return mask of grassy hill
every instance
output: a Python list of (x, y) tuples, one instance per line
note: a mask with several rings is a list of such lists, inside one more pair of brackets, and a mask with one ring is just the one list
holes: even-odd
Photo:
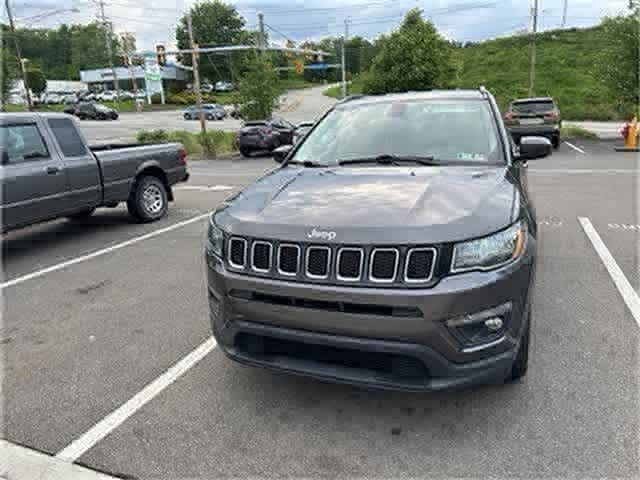
[[(594, 75), (595, 66), (607, 41), (601, 27), (550, 31), (539, 34), (537, 41), (535, 96), (553, 96), (558, 103), (564, 118), (571, 119), (611, 120), (621, 118), (614, 101)], [(502, 108), (513, 98), (528, 96), (529, 52), (529, 35), (518, 35), (510, 37), (486, 41), (456, 50), (455, 54), (460, 67), (456, 84), (462, 88), (475, 88), (483, 84), (496, 95)]]

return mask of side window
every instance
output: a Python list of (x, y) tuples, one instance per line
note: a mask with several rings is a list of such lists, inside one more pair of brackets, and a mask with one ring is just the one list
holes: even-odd
[(48, 124), (53, 133), (60, 148), (65, 157), (73, 157), (82, 156), (87, 153), (86, 148), (82, 139), (78, 133), (76, 128), (71, 119), (58, 118), (53, 119), (49, 119)]
[(12, 164), (44, 158), (49, 158), (49, 153), (45, 143), (36, 124), (20, 124), (18, 125), (6, 125), (0, 126), (0, 144), (2, 151), (7, 153), (8, 162)]

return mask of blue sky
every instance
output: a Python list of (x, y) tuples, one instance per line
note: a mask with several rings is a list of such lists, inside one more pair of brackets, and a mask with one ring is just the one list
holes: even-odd
[[(446, 37), (461, 41), (486, 39), (529, 28), (531, 0), (279, 0), (239, 0), (227, 2), (234, 4), (245, 18), (249, 27), (256, 26), (258, 10), (264, 12), (266, 24), (281, 32), (269, 31), (270, 39), (276, 42), (283, 41), (285, 37), (297, 40), (316, 39), (329, 35), (342, 34), (345, 18), (350, 22), (350, 34), (372, 38), (396, 28), (406, 10), (415, 7), (423, 9), (425, 16), (431, 18)], [(172, 45), (177, 19), (195, 0), (105, 0), (105, 14), (111, 18), (116, 32), (129, 31), (137, 37), (139, 48), (151, 49), (157, 41)], [(98, 11), (97, 0), (10, 0), (19, 26), (53, 26), (63, 23), (84, 23), (94, 20)], [(586, 26), (595, 24), (604, 16), (625, 12), (628, 0), (568, 0), (567, 26)], [(542, 30), (560, 27), (564, 0), (539, 0), (540, 26)], [(77, 8), (79, 13), (58, 10)]]

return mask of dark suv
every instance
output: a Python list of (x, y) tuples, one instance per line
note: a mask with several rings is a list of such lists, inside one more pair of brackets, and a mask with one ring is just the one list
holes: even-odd
[(536, 261), (537, 227), (526, 188), (526, 160), (549, 155), (552, 146), (546, 138), (523, 137), (516, 158), (493, 97), (484, 88), (477, 91), (439, 91), (353, 98), (338, 104), (323, 116), (296, 146), (281, 147), (274, 152), (283, 165), (227, 201), (210, 216), (206, 249), (209, 312), (214, 335), (226, 356), (239, 362), (340, 382), (407, 390), (437, 390), (521, 378), (527, 370), (531, 319), (530, 301)]
[(511, 102), (507, 111), (504, 116), (505, 125), (517, 144), (522, 137), (529, 135), (543, 136), (549, 138), (555, 148), (559, 148), (560, 138), (560, 131), (562, 123), (560, 111), (553, 99), (548, 97), (540, 98), (528, 98), (515, 100)]
[(274, 117), (268, 121), (261, 120), (253, 121), (247, 121), (239, 131), (237, 137), (240, 152), (244, 156), (249, 156), (256, 151), (272, 151), (282, 145), (292, 144), (295, 126), (281, 117)]
[(78, 103), (80, 104), (67, 106), (62, 112), (77, 116), (81, 120), (118, 120), (118, 112), (115, 110), (101, 104), (91, 103)]

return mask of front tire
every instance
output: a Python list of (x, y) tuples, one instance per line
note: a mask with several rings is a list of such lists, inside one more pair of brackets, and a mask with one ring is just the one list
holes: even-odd
[(553, 148), (556, 149), (558, 149), (560, 144), (560, 140), (559, 136), (555, 135), (557, 136), (553, 136), (551, 140)]
[(158, 178), (154, 176), (143, 176), (137, 182), (127, 202), (128, 211), (133, 218), (142, 222), (151, 222), (159, 219), (166, 215), (168, 207), (168, 199), (167, 190), (163, 182)]
[(240, 152), (243, 157), (250, 157), (252, 151), (246, 148), (240, 147)]

